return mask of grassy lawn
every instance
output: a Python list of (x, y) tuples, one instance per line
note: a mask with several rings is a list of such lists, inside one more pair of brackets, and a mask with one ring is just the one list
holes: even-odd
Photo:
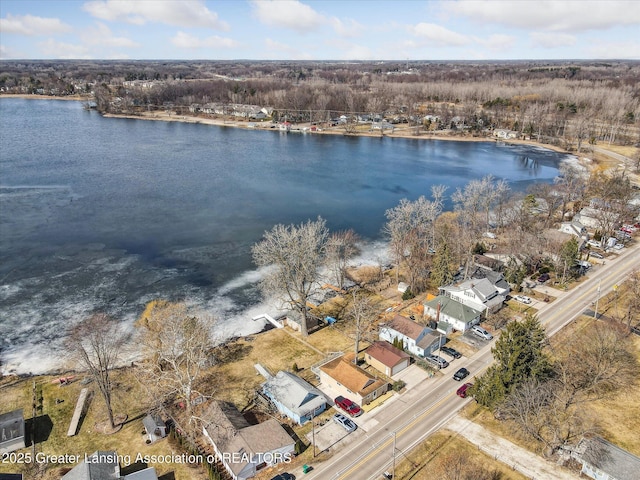
[[(152, 445), (146, 445), (143, 433), (142, 417), (147, 414), (146, 395), (142, 387), (135, 379), (135, 369), (125, 369), (114, 372), (113, 379), (116, 386), (113, 401), (114, 414), (125, 414), (128, 418), (122, 429), (116, 433), (108, 436), (95, 430), (96, 424), (106, 419), (106, 415), (102, 398), (93, 384), (85, 385), (94, 392), (86, 415), (81, 423), (76, 436), (68, 437), (67, 432), (79, 393), (83, 386), (79, 381), (83, 376), (77, 376), (71, 384), (64, 386), (51, 382), (58, 377), (43, 376), (25, 379), (14, 385), (0, 389), (3, 411), (9, 411), (16, 408), (23, 408), (25, 417), (28, 421), (33, 415), (33, 382), (42, 393), (42, 402), (36, 401), (38, 422), (36, 452), (41, 452), (47, 455), (80, 455), (81, 459), (97, 450), (115, 450), (119, 455), (130, 456), (133, 464), (137, 455), (169, 455), (174, 451), (166, 438)], [(166, 465), (158, 465), (148, 464), (156, 468), (158, 476), (173, 472), (176, 480), (205, 479), (203, 470), (178, 464)], [(51, 466), (49, 474), (51, 478), (59, 478), (59, 474), (76, 465), (75, 464)], [(0, 472), (25, 472), (26, 465), (0, 464)], [(24, 451), (31, 451), (31, 447)]]
[(397, 458), (395, 473), (397, 479), (404, 480), (430, 478), (442, 478), (440, 462), (443, 457), (455, 452), (461, 455), (466, 463), (472, 462), (481, 465), (486, 469), (498, 473), (493, 478), (519, 480), (525, 480), (526, 477), (482, 452), (477, 447), (451, 432), (445, 430), (437, 432), (411, 451), (405, 458)]

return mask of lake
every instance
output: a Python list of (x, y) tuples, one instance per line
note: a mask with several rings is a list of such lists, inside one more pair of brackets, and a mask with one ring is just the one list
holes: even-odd
[(381, 233), (385, 211), (403, 199), (429, 195), (432, 184), (446, 184), (449, 195), (470, 181), (488, 174), (507, 180), (513, 190), (525, 190), (532, 182), (551, 182), (557, 176), (559, 163), (570, 157), (537, 147), (499, 145), (494, 142), (464, 142), (284, 133), (184, 123), (105, 118), (94, 111), (84, 111), (80, 102), (0, 98), (0, 357), (6, 371), (39, 373), (60, 366), (57, 354), (67, 328), (96, 310), (106, 311), (130, 327), (149, 301), (156, 298), (183, 300), (216, 315), (221, 339), (259, 331), (264, 323), (251, 321), (251, 316), (274, 310), (270, 303), (264, 304), (255, 283), (261, 278), (251, 261), (250, 247), (276, 223), (297, 223), (322, 216), (331, 230), (353, 228), (364, 240), (361, 262), (385, 260), (386, 252)]

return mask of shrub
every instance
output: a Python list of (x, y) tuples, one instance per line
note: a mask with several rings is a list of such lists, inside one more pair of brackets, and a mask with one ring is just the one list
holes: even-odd
[(411, 290), (412, 289), (407, 288), (403, 294), (402, 296), (402, 300), (408, 300), (414, 298), (415, 296)]

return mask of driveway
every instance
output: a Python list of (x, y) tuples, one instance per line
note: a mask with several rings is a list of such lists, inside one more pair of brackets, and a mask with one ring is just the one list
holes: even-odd
[(414, 388), (423, 381), (433, 376), (433, 374), (420, 367), (415, 364), (411, 364), (411, 365), (392, 377), (395, 382), (400, 380), (404, 381), (406, 385), (405, 389), (409, 390)]
[(494, 434), (481, 426), (459, 416), (456, 416), (446, 424), (445, 428), (456, 432), (483, 451), (497, 460), (520, 472), (528, 478), (539, 480), (573, 480), (579, 477), (553, 463), (547, 461), (541, 457), (512, 443)]
[(350, 439), (354, 437), (358, 437), (364, 434), (364, 431), (359, 428), (354, 431), (349, 433), (342, 427), (333, 421), (333, 418), (329, 418), (323, 425), (315, 427), (315, 432), (309, 432), (306, 436), (312, 446), (315, 435), (316, 452), (318, 454), (335, 446), (346, 437), (350, 435)]

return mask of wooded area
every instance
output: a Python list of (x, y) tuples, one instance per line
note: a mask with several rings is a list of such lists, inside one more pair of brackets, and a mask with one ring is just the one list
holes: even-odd
[(99, 110), (106, 112), (134, 114), (143, 111), (170, 109), (180, 115), (190, 111), (204, 115), (199, 108), (205, 105), (219, 105), (222, 112), (231, 113), (233, 105), (249, 105), (269, 109), (271, 118), (322, 124), (340, 116), (368, 116), (416, 126), (415, 131), (451, 130), (472, 135), (491, 129), (509, 129), (519, 136), (581, 149), (587, 143), (637, 144), (639, 140), (638, 120), (640, 115), (640, 63), (636, 61), (450, 61), (372, 62), (290, 61), (24, 61), (0, 62), (0, 93), (54, 95), (92, 95)]

